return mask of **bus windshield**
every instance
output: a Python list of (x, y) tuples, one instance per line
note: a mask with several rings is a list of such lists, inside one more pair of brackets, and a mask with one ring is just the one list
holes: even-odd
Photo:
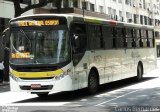
[(66, 27), (62, 28), (50, 27), (51, 28), (35, 29), (37, 28), (31, 29), (33, 28), (25, 29), (18, 28), (11, 32), (11, 38), (10, 36), (11, 44), (11, 56), (10, 63), (16, 65), (25, 65), (44, 64), (56, 64), (65, 62), (70, 60), (70, 45), (68, 33), (68, 29)]

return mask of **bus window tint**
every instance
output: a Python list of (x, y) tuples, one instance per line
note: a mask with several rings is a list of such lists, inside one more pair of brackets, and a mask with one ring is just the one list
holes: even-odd
[(114, 26), (112, 29), (113, 41), (113, 48), (117, 48), (116, 42), (117, 32), (116, 28)]
[(73, 48), (73, 52), (76, 53), (81, 53), (85, 51), (86, 49), (87, 40), (86, 37), (86, 25), (85, 24), (75, 23), (74, 23), (71, 28), (72, 42)]
[(96, 25), (88, 25), (88, 27), (89, 31), (88, 29), (89, 33), (88, 31), (89, 39), (89, 49), (101, 49), (103, 46), (103, 41), (102, 37), (101, 30), (100, 26)]
[(139, 46), (142, 47), (143, 47), (143, 42), (142, 37), (143, 39), (143, 32), (142, 34), (143, 30), (139, 30), (140, 39), (139, 40)]
[(135, 29), (133, 29), (131, 30), (132, 34), (132, 47), (136, 48), (134, 47), (136, 47), (136, 36), (137, 30)]
[(102, 35), (102, 27), (101, 26), (97, 26), (97, 31), (96, 29), (97, 33), (97, 38), (99, 42), (99, 38), (100, 40), (100, 48), (104, 48), (104, 44), (103, 40), (104, 42)]
[(117, 48), (123, 48), (124, 46), (124, 42), (123, 35), (122, 28), (118, 27), (116, 28), (117, 32), (116, 43)]
[(132, 30), (128, 28), (126, 28), (126, 38), (127, 44), (127, 48), (131, 48), (132, 46), (132, 31), (131, 33)]
[(108, 26), (103, 26), (102, 29), (103, 35), (104, 45), (105, 49), (110, 49), (114, 46), (113, 45), (112, 39), (113, 41), (112, 29)]
[(145, 29), (143, 30), (141, 30), (141, 38), (143, 43), (143, 47), (147, 47), (147, 33)]
[(154, 47), (154, 40), (153, 31), (152, 30), (148, 30), (148, 39), (149, 47)]

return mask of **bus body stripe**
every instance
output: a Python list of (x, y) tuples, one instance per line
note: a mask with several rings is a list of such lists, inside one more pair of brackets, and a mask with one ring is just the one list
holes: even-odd
[(59, 69), (55, 71), (41, 72), (20, 72), (13, 70), (10, 72), (11, 74), (19, 78), (46, 78), (44, 77), (48, 78), (46, 77), (52, 77), (57, 76), (63, 73), (64, 71), (60, 69)]

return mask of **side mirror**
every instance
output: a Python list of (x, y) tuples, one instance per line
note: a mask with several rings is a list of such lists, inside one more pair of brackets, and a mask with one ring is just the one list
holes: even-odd
[(77, 52), (77, 45), (76, 40), (77, 40), (79, 36), (75, 34), (73, 34), (72, 41), (72, 48), (73, 54), (76, 54)]
[(73, 36), (75, 40), (78, 39), (78, 35), (74, 34)]

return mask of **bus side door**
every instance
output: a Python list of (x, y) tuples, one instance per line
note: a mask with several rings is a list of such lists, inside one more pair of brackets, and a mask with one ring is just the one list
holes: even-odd
[(72, 47), (73, 61), (74, 69), (74, 73), (73, 75), (74, 79), (73, 84), (74, 82), (73, 86), (74, 84), (74, 89), (78, 89), (82, 88), (87, 87), (87, 77), (88, 61), (88, 56), (86, 52), (87, 41), (86, 28), (86, 24), (84, 23), (73, 23), (71, 27)]

